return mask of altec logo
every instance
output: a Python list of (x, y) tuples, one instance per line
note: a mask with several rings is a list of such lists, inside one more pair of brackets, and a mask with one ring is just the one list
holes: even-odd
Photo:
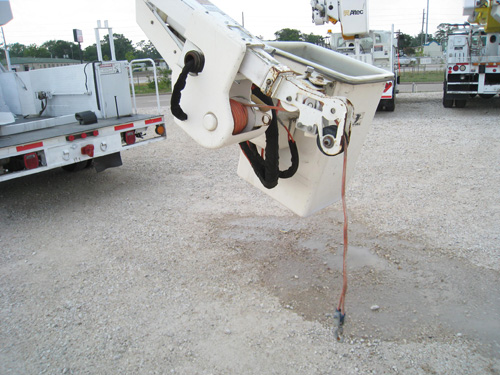
[(344, 16), (355, 16), (362, 15), (364, 14), (364, 10), (344, 10)]

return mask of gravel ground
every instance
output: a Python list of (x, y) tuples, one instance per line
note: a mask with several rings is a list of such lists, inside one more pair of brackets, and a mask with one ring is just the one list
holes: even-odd
[(169, 140), (123, 153), (124, 166), (96, 174), (92, 169), (72, 174), (58, 170), (3, 183), (0, 188), (0, 374), (500, 374), (500, 162), (500, 99), (470, 101), (465, 109), (443, 109), (440, 93), (400, 94), (395, 113), (377, 113), (349, 187), (347, 200), (350, 220), (349, 285), (344, 343), (337, 342), (332, 335), (332, 314), (341, 288), (342, 208), (337, 203), (308, 218), (297, 217), (237, 177), (238, 149), (204, 150), (173, 125), (169, 127)]

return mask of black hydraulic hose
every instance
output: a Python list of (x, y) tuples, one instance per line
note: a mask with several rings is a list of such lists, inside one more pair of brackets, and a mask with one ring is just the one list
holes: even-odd
[[(278, 178), (290, 178), (296, 173), (299, 163), (299, 157), (296, 143), (290, 139), (289, 144), (292, 160), (292, 165), (285, 171), (279, 171), (279, 139), (278, 120), (276, 110), (272, 109), (272, 121), (265, 133), (266, 137), (265, 160), (260, 156), (256, 146), (250, 142), (244, 142), (240, 143), (241, 149), (248, 159), (254, 171), (264, 187), (271, 189), (278, 185)], [(257, 86), (251, 92), (267, 105), (273, 106), (274, 104), (271, 98), (263, 94)]]
[(101, 106), (100, 103), (98, 86), (97, 81), (97, 77), (95, 65), (97, 63), (99, 63), (99, 61), (93, 61), (92, 63), (93, 71), (94, 83), (96, 94), (96, 98), (97, 106), (98, 110), (101, 110)]
[(195, 60), (188, 60), (185, 64), (175, 84), (172, 92), (171, 101), (171, 111), (174, 117), (182, 121), (187, 120), (188, 116), (182, 109), (180, 105), (181, 95), (182, 90), (185, 88), (187, 79), (189, 73), (194, 71), (195, 64)]

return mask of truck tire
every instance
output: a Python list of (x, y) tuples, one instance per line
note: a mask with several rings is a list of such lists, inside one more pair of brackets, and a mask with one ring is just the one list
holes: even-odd
[(454, 103), (454, 100), (449, 98), (449, 97), (446, 92), (447, 90), (447, 84), (445, 80), (443, 83), (443, 104), (444, 108), (452, 108)]
[(449, 99), (446, 94), (443, 97), (443, 104), (444, 108), (452, 108), (453, 106), (453, 99)]
[(390, 112), (394, 112), (395, 108), (395, 95), (392, 96), (394, 97), (388, 100), (387, 101), (384, 108), (386, 112), (387, 111)]

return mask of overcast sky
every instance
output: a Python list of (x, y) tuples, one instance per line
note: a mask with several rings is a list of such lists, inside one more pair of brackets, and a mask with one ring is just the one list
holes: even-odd
[[(94, 30), (97, 20), (107, 20), (115, 33), (123, 34), (135, 43), (141, 40), (147, 39), (135, 22), (135, 0), (10, 0), (14, 19), (4, 26), (5, 37), (8, 44), (18, 42), (26, 45), (35, 43), (39, 45), (48, 40), (59, 39), (73, 41), (72, 30), (75, 28), (83, 30), (84, 41), (83, 48), (95, 42)], [(212, 0), (210, 1), (241, 24), (244, 13), (245, 27), (252, 33), (265, 39), (274, 39), (274, 33), (284, 28), (298, 29), (303, 32), (324, 35), (331, 29), (338, 31), (338, 26), (314, 26), (311, 21), (311, 9), (309, 0)], [(393, 23), (396, 30), (414, 36), (422, 30), (422, 11), (427, 8), (427, 0), (368, 0), (370, 29), (389, 29)], [(463, 14), (463, 0), (429, 0), (429, 34), (435, 33), (438, 24), (447, 22), (454, 23), (467, 21)]]

